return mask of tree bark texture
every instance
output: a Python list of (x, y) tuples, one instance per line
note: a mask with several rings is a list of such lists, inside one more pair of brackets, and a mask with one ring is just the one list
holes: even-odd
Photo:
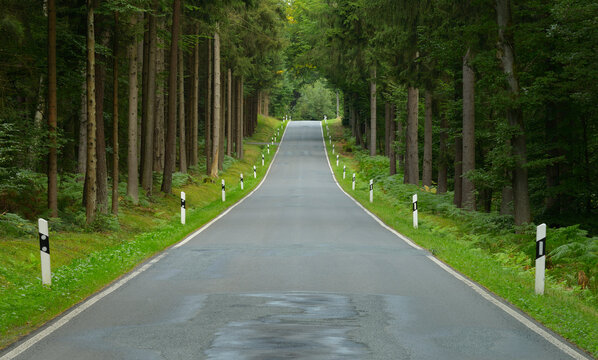
[(432, 94), (430, 90), (425, 90), (425, 109), (424, 144), (423, 169), (422, 170), (422, 185), (430, 187), (432, 184), (432, 152), (433, 130), (433, 103)]
[(172, 190), (172, 174), (175, 168), (176, 152), (176, 129), (177, 119), (176, 115), (177, 107), (177, 67), (178, 47), (180, 28), (181, 6), (181, 0), (174, 0), (173, 5), (173, 11), (170, 50), (168, 88), (168, 120), (166, 136), (165, 161), (163, 175), (163, 179), (161, 187), (161, 191), (169, 195)]
[(237, 98), (238, 110), (236, 119), (237, 123), (236, 128), (236, 153), (238, 159), (243, 159), (244, 155), (243, 148), (243, 139), (244, 135), (243, 130), (243, 114), (244, 108), (243, 103), (244, 99), (243, 92), (244, 94), (243, 78), (242, 75), (239, 79), (238, 83)]
[[(166, 126), (165, 117), (166, 80), (164, 76), (166, 66), (165, 61), (165, 56), (164, 39), (157, 35), (156, 44), (156, 85), (154, 114), (154, 129), (153, 162), (153, 171), (158, 172), (162, 172), (164, 168), (165, 144), (165, 130)], [(165, 30), (165, 18), (159, 16), (156, 20), (157, 34)]]
[(179, 101), (178, 105), (179, 111), (178, 110), (179, 126), (179, 170), (182, 174), (187, 172), (187, 165), (186, 150), (187, 146), (186, 141), (185, 112), (184, 85), (184, 71), (183, 52), (180, 47), (178, 50), (178, 68), (179, 76), (178, 80), (179, 88)]
[(391, 103), (389, 111), (390, 111), (389, 116), (389, 126), (388, 143), (389, 147), (388, 154), (390, 162), (390, 176), (397, 174), (397, 160), (395, 147), (394, 145), (396, 133), (395, 110), (395, 105)]
[(462, 137), (455, 137), (455, 145), (454, 174), (454, 195), (453, 202), (458, 208), (462, 208), (462, 169), (463, 147)]
[[(156, 100), (156, 55), (157, 31), (156, 16), (149, 14), (149, 32), (147, 58), (147, 95), (144, 114), (146, 117), (143, 123), (143, 145), (142, 179), (141, 184), (147, 195), (151, 196), (153, 189), (153, 161), (155, 114), (154, 108)], [(158, 9), (158, 0), (153, 0), (153, 9)]]
[(87, 94), (87, 89), (86, 79), (82, 82), (81, 97), (81, 105), (79, 117), (80, 124), (79, 127), (79, 136), (78, 159), (78, 168), (77, 173), (85, 175), (86, 171), (87, 151)]
[(437, 194), (443, 194), (447, 192), (448, 182), (447, 176), (448, 164), (448, 152), (447, 148), (448, 138), (448, 122), (446, 117), (443, 113), (440, 120), (440, 124), (441, 130), (439, 138), (439, 148), (438, 171), (438, 175)]
[(214, 86), (213, 93), (213, 116), (212, 139), (212, 150), (211, 155), (212, 161), (209, 174), (210, 177), (214, 178), (218, 177), (218, 169), (220, 153), (219, 154), (220, 146), (219, 142), (221, 121), (220, 117), (221, 113), (220, 110), (221, 102), (220, 95), (221, 97), (220, 80), (220, 38), (218, 32), (214, 32), (214, 53), (213, 66), (214, 64), (213, 75)]
[(405, 183), (419, 185), (419, 164), (418, 141), (418, 113), (419, 91), (417, 88), (409, 87), (408, 92), (407, 108), (408, 114), (406, 144), (406, 149), (405, 172), (406, 170)]
[(213, 55), (212, 40), (207, 38), (206, 44), (208, 49), (208, 59), (207, 94), (206, 100), (205, 135), (205, 145), (206, 165), (206, 169), (207, 175), (210, 175), (212, 159), (212, 127), (213, 121), (212, 116), (212, 112), (213, 76), (212, 77), (213, 70)]
[[(193, 67), (193, 80), (191, 104), (191, 131), (190, 129), (191, 137), (190, 166), (198, 166), (198, 137), (199, 115), (199, 105), (198, 107), (199, 99), (199, 64), (200, 60), (199, 55), (199, 44), (197, 41), (194, 46)], [(196, 25), (195, 32), (197, 35), (199, 32), (199, 25)]]
[(376, 67), (373, 67), (370, 71), (370, 78), (371, 76), (370, 85), (370, 129), (369, 146), (370, 156), (376, 156), (376, 139), (377, 117), (376, 90)]
[(470, 64), (471, 60), (471, 53), (469, 49), (463, 58), (463, 130), (462, 140), (463, 142), (462, 165), (462, 207), (468, 210), (476, 210), (475, 191), (473, 182), (468, 178), (469, 172), (475, 170), (475, 76), (474, 71)]
[(48, 117), (47, 124), (48, 122), (49, 139), (48, 168), (47, 172), (48, 182), (47, 199), (50, 212), (50, 216), (54, 218), (58, 217), (57, 196), (58, 191), (57, 180), (57, 130), (57, 81), (56, 58), (56, 5), (55, 0), (48, 0), (47, 4), (48, 8)]
[(87, 158), (85, 186), (85, 196), (86, 218), (87, 224), (91, 224), (95, 219), (96, 211), (96, 182), (97, 178), (96, 167), (97, 162), (96, 155), (96, 145), (95, 141), (96, 131), (95, 86), (95, 44), (94, 15), (93, 0), (87, 0), (87, 34), (86, 38), (87, 46), (87, 113), (88, 117), (87, 126)]
[(227, 140), (227, 148), (226, 152), (228, 156), (232, 156), (232, 147), (233, 143), (232, 134), (232, 72), (230, 67), (227, 72), (227, 109), (226, 114), (227, 130), (227, 134), (226, 138)]
[[(96, 202), (97, 210), (105, 215), (108, 211), (108, 188), (107, 183), (108, 179), (107, 168), (104, 112), (105, 81), (106, 77), (106, 70), (104, 62), (105, 57), (99, 56), (100, 61), (95, 63), (96, 81), (96, 145), (97, 167), (97, 193)], [(108, 45), (108, 32), (104, 31), (101, 37), (103, 47)]]
[[(128, 173), (127, 188), (127, 194), (132, 200), (134, 204), (138, 204), (138, 185), (139, 181), (138, 164), (137, 126), (138, 108), (138, 71), (137, 67), (138, 57), (138, 51), (137, 41), (130, 43), (127, 49), (129, 62), (129, 77), (128, 122), (128, 141), (127, 164)], [(137, 16), (131, 16), (131, 27), (135, 28), (137, 24)]]
[(225, 133), (226, 119), (225, 109), (226, 103), (225, 89), (226, 81), (226, 73), (221, 71), (220, 83), (221, 84), (220, 89), (221, 89), (220, 96), (220, 122), (219, 147), (219, 154), (218, 169), (223, 171), (223, 164), (225, 151), (225, 139), (226, 131)]
[(119, 94), (118, 89), (118, 73), (119, 69), (118, 64), (118, 30), (119, 32), (118, 23), (118, 13), (114, 12), (114, 19), (113, 50), (113, 154), (112, 189), (112, 202), (111, 206), (112, 214), (117, 215), (118, 213), (118, 193), (119, 171), (119, 143), (118, 138), (119, 134), (118, 130), (119, 120), (119, 113), (118, 108), (119, 104), (118, 97)]
[(511, 7), (510, 0), (497, 0), (496, 2), (498, 33), (499, 40), (498, 45), (501, 64), (503, 71), (507, 78), (508, 88), (511, 96), (512, 102), (510, 106), (507, 110), (507, 119), (510, 126), (517, 130), (514, 134), (511, 140), (512, 150), (512, 155), (515, 161), (512, 184), (514, 201), (514, 217), (516, 226), (531, 222), (531, 215), (529, 198), (527, 161), (525, 131), (521, 108), (517, 101), (519, 97), (519, 82), (516, 73), (516, 64), (515, 55), (513, 47), (514, 41), (512, 34), (509, 30), (511, 23)]

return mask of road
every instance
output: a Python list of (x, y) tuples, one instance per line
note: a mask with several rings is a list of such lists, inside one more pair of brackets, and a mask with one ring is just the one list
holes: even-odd
[(267, 177), (261, 187), (227, 214), (182, 245), (168, 250), (102, 296), (67, 317), (64, 325), (51, 324), (45, 329), (48, 335), (36, 342), (22, 343), (19, 359), (376, 359), (571, 359), (561, 348), (569, 348), (557, 338), (556, 346), (479, 293), (434, 262), (428, 252), (413, 247), (382, 226), (339, 189), (334, 180), (327, 162), (319, 122), (291, 122)]

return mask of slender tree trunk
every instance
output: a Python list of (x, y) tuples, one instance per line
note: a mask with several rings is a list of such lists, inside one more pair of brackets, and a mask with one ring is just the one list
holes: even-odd
[(339, 91), (337, 88), (336, 93), (336, 117), (339, 118), (340, 116), (340, 104)]
[(385, 122), (384, 143), (384, 154), (385, 156), (389, 156), (390, 154), (389, 150), (390, 146), (390, 140), (389, 142), (390, 132), (390, 107), (391, 107), (390, 103), (386, 102), (385, 103)]
[(183, 52), (181, 48), (179, 48), (178, 53), (178, 65), (179, 77), (178, 81), (179, 87), (179, 110), (178, 114), (179, 120), (179, 168), (181, 173), (187, 173), (186, 142), (185, 113), (184, 90), (184, 73)]
[(139, 182), (143, 184), (143, 177), (145, 173), (145, 168), (144, 170), (145, 162), (147, 125), (149, 114), (149, 105), (148, 107), (149, 93), (148, 89), (149, 81), (149, 56), (150, 40), (149, 29), (150, 15), (147, 11), (142, 19), (144, 30), (144, 35), (142, 43), (142, 51), (137, 53), (142, 57), (142, 102), (141, 107), (142, 111), (140, 125), (138, 128), (138, 132), (139, 144), (138, 151), (140, 155), (139, 165), (140, 167)]
[(96, 182), (97, 178), (96, 167), (96, 145), (95, 141), (96, 131), (95, 78), (95, 45), (94, 22), (94, 10), (93, 6), (94, 0), (87, 0), (87, 76), (87, 113), (88, 117), (87, 126), (87, 155), (85, 196), (86, 218), (87, 224), (91, 224), (95, 220), (96, 210)]
[[(154, 114), (154, 129), (153, 162), (153, 171), (160, 172), (164, 170), (165, 142), (165, 110), (166, 80), (164, 79), (165, 67), (165, 56), (164, 39), (157, 35), (156, 44), (156, 85)], [(165, 22), (167, 21), (161, 16), (156, 18), (157, 34), (162, 33), (166, 27)]]
[(409, 87), (408, 92), (407, 108), (408, 114), (406, 150), (406, 157), (405, 172), (406, 170), (405, 183), (419, 185), (419, 164), (418, 141), (418, 113), (419, 91), (417, 88)]
[(371, 76), (370, 85), (370, 129), (369, 146), (370, 156), (376, 156), (376, 137), (377, 119), (376, 90), (376, 67), (374, 66), (370, 71), (370, 78)]
[[(199, 44), (197, 41), (194, 48), (193, 67), (192, 103), (191, 106), (191, 145), (191, 155), (190, 166), (198, 166), (198, 135), (199, 113), (199, 106), (198, 108), (199, 96)], [(199, 25), (196, 24), (195, 33), (199, 35)]]
[(219, 147), (219, 154), (218, 169), (223, 170), (224, 155), (226, 150), (225, 147), (225, 137), (226, 133), (225, 129), (226, 123), (226, 116), (225, 112), (226, 102), (226, 93), (225, 89), (226, 81), (226, 73), (221, 71), (220, 73), (221, 75), (220, 82), (221, 86), (220, 99), (220, 124)]
[(511, 15), (510, 0), (496, 0), (497, 19), (499, 43), (498, 44), (501, 63), (502, 67), (507, 79), (508, 87), (512, 100), (512, 102), (507, 110), (507, 117), (509, 125), (516, 130), (511, 140), (512, 148), (512, 155), (515, 161), (515, 166), (513, 172), (514, 219), (516, 225), (520, 225), (531, 222), (531, 215), (529, 199), (527, 161), (527, 155), (525, 133), (525, 129), (520, 106), (518, 103), (519, 93), (519, 83), (517, 75), (515, 72), (515, 56), (513, 47), (514, 41), (512, 34), (509, 30), (511, 23)]
[(220, 98), (221, 92), (220, 85), (220, 38), (218, 32), (214, 32), (214, 61), (213, 59), (214, 66), (213, 74), (214, 84), (213, 108), (212, 149), (212, 163), (210, 169), (210, 177), (214, 178), (218, 177), (218, 169), (219, 159), (221, 155), (219, 152), (220, 146), (219, 142), (221, 121), (220, 116), (220, 110), (221, 102)]
[[(397, 148), (398, 153), (397, 154), (398, 161), (400, 169), (405, 169), (405, 151), (406, 147), (405, 145), (406, 139), (406, 135), (403, 130), (403, 123), (399, 117), (396, 122), (396, 129), (395, 136), (398, 141)], [(395, 114), (396, 112), (396, 105), (395, 107)]]
[(57, 184), (57, 130), (57, 100), (56, 43), (56, 5), (55, 0), (48, 0), (47, 4), (48, 8), (48, 127), (49, 133), (48, 176), (48, 189), (47, 193), (48, 199), (48, 207), (50, 210), (50, 216), (54, 218), (58, 217), (57, 196), (58, 189)]
[(119, 192), (118, 194), (119, 172), (119, 154), (118, 127), (119, 123), (118, 100), (118, 55), (118, 13), (114, 12), (114, 18), (115, 24), (113, 40), (113, 150), (112, 199), (112, 213), (117, 216), (118, 212), (118, 200)]
[(212, 114), (212, 103), (213, 85), (212, 87), (213, 79), (212, 73), (213, 69), (213, 51), (211, 38), (207, 40), (208, 54), (208, 66), (207, 87), (206, 110), (205, 129), (205, 134), (206, 170), (206, 171), (209, 176), (211, 171), (212, 157), (212, 127), (213, 123)]
[(465, 209), (472, 210), (476, 210), (475, 189), (473, 182), (468, 177), (469, 172), (475, 170), (475, 75), (473, 69), (470, 64), (471, 60), (471, 53), (469, 48), (463, 59), (463, 138), (462, 185), (462, 205)]
[(391, 103), (390, 107), (389, 120), (389, 132), (388, 139), (389, 149), (390, 171), (391, 176), (397, 174), (397, 161), (395, 147), (394, 145), (396, 133), (395, 110), (395, 105)]
[(441, 131), (439, 139), (439, 149), (438, 172), (438, 184), (437, 193), (442, 194), (446, 193), (448, 188), (447, 183), (448, 153), (447, 149), (448, 135), (448, 122), (446, 116), (443, 114), (441, 117)]
[(171, 32), (172, 36), (170, 48), (168, 99), (168, 120), (166, 138), (165, 160), (162, 185), (161, 186), (161, 191), (169, 195), (172, 190), (172, 174), (175, 168), (176, 154), (176, 124), (177, 120), (176, 116), (177, 106), (177, 65), (179, 34), (180, 34), (181, 0), (174, 0), (173, 5), (172, 28)]
[[(95, 66), (96, 78), (96, 145), (97, 167), (97, 195), (96, 202), (97, 210), (105, 215), (108, 211), (108, 179), (106, 153), (105, 124), (104, 119), (104, 101), (105, 91), (106, 69), (104, 62), (105, 57), (100, 55), (98, 57), (100, 61), (96, 62)], [(108, 46), (108, 31), (102, 31), (101, 41), (103, 46)]]
[(243, 79), (242, 75), (238, 80), (237, 101), (238, 106), (237, 123), (236, 130), (237, 128), (236, 137), (236, 151), (238, 159), (243, 159), (244, 155), (243, 148), (243, 139), (244, 135), (243, 130), (244, 129), (243, 122), (243, 110), (244, 112), (243, 105), (244, 98), (243, 94), (244, 92)]
[(454, 197), (453, 202), (457, 207), (462, 208), (462, 170), (463, 148), (463, 142), (461, 137), (455, 137), (455, 158), (454, 167), (455, 171), (454, 176)]
[[(129, 71), (129, 93), (128, 116), (128, 141), (127, 166), (128, 170), (127, 191), (127, 195), (130, 196), (134, 204), (138, 204), (138, 158), (137, 134), (138, 94), (138, 82), (137, 65), (138, 49), (137, 42), (135, 41), (128, 45)], [(131, 18), (131, 28), (136, 28), (137, 22), (137, 18), (134, 14)]]
[(227, 72), (227, 114), (226, 118), (227, 124), (227, 148), (226, 152), (228, 156), (232, 156), (232, 146), (233, 142), (232, 137), (232, 72), (230, 67)]
[[(142, 179), (141, 184), (147, 195), (151, 196), (153, 189), (153, 160), (155, 116), (156, 88), (156, 59), (157, 37), (157, 27), (156, 16), (150, 14), (149, 19), (149, 37), (147, 81), (147, 99), (145, 112), (146, 118), (144, 121), (144, 131), (143, 152)], [(152, 8), (157, 11), (159, 5), (157, 0), (153, 0)]]
[(87, 153), (87, 100), (86, 90), (87, 86), (85, 79), (82, 83), (81, 94), (81, 105), (79, 117), (80, 121), (79, 132), (78, 162), (78, 168), (77, 173), (85, 175), (86, 171)]
[(424, 139), (424, 153), (422, 175), (422, 184), (428, 187), (432, 185), (432, 152), (433, 130), (433, 103), (432, 94), (430, 90), (425, 90), (425, 116)]

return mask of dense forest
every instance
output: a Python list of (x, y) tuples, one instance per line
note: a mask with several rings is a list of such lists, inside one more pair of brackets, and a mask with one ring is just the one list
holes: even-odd
[[(174, 0), (28, 1), (0, 0), (0, 212), (30, 219), (42, 216), (65, 219), (80, 219), (85, 208), (85, 223), (92, 224), (98, 214), (118, 213), (119, 185), (126, 187), (126, 200), (136, 204), (141, 190), (149, 197), (158, 190), (170, 195), (173, 172), (201, 172), (215, 179), (226, 157), (242, 157), (243, 138), (255, 130), (258, 114), (304, 118), (340, 117), (356, 143), (371, 155), (389, 158), (389, 175), (400, 173), (404, 182), (434, 189), (438, 194), (452, 193), (454, 206), (472, 211), (500, 213), (516, 227), (545, 221), (551, 227), (578, 225), (592, 236), (598, 232), (597, 210), (598, 115), (593, 106), (598, 100), (598, 68), (594, 60), (598, 54), (598, 5), (586, 0), (521, 1), (515, 4), (508, 0), (455, 2), (442, 0), (429, 1), (235, 0), (222, 1)], [(84, 182), (83, 192), (73, 197), (71, 183)]]

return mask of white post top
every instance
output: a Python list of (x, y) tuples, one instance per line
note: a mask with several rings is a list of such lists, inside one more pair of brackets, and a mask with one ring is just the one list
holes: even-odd
[(240, 177), (242, 180), (243, 178), (243, 174), (241, 172)]
[(537, 226), (536, 242), (537, 241), (546, 238), (546, 224), (544, 223)]
[(224, 184), (225, 186), (225, 181), (223, 178), (221, 182), (223, 186)]
[(417, 194), (414, 194), (413, 197), (413, 202), (417, 202), (418, 201), (418, 197)]
[(182, 192), (181, 190), (181, 199), (185, 200), (186, 198), (185, 192)]
[(39, 232), (44, 235), (49, 236), (48, 223), (45, 219), (39, 218), (38, 223), (39, 228)]
[(373, 179), (370, 179), (370, 184), (373, 184)]

